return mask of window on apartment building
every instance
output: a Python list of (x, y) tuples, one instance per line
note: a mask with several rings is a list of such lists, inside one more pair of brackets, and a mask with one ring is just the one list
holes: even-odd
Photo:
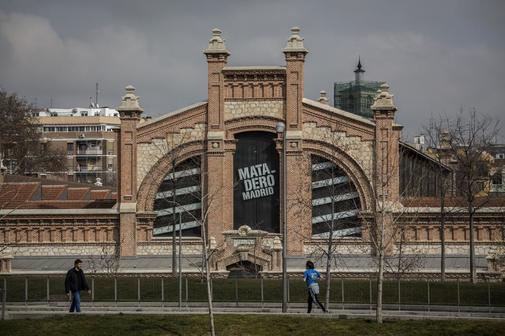
[(74, 151), (74, 144), (72, 143), (67, 143), (67, 153), (68, 155), (72, 155)]

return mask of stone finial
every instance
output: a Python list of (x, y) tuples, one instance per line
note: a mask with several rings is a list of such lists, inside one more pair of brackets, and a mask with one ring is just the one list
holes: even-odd
[(321, 92), (320, 90), (320, 97), (318, 99), (319, 102), (323, 104), (328, 105), (328, 100), (326, 91), (322, 90)]
[(286, 52), (300, 52), (307, 53), (308, 51), (304, 46), (304, 42), (303, 44), (304, 39), (299, 35), (300, 31), (300, 27), (294, 27), (292, 28), (291, 29), (291, 35), (288, 40), (287, 44), (283, 51)]
[(222, 32), (219, 28), (216, 28), (212, 29), (212, 36), (210, 40), (209, 41), (208, 46), (204, 51), (205, 54), (210, 54), (214, 53), (223, 54), (229, 55), (230, 54), (225, 45), (225, 41), (222, 37)]
[(278, 236), (275, 236), (273, 242), (273, 249), (277, 251), (278, 251), (282, 250), (282, 242)]
[(381, 85), (379, 91), (378, 89), (377, 94), (375, 97), (373, 105), (371, 107), (372, 110), (386, 110), (394, 111), (398, 110), (394, 103), (393, 99), (393, 95), (389, 92), (389, 85), (385, 83)]
[(117, 109), (119, 112), (130, 111), (143, 112), (143, 108), (139, 106), (139, 98), (136, 94), (135, 89), (132, 85), (125, 86), (126, 94), (122, 97), (122, 101)]
[(209, 249), (212, 250), (216, 250), (217, 248), (217, 242), (215, 237), (211, 236), (209, 238)]

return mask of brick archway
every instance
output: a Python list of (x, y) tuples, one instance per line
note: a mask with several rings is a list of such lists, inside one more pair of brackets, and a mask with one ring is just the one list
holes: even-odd
[(271, 117), (264, 116), (260, 117), (247, 117), (234, 119), (227, 121), (226, 120), (227, 138), (232, 140), (236, 134), (245, 132), (258, 131), (276, 133), (276, 127), (277, 123), (283, 121), (283, 120)]
[[(156, 193), (165, 175), (170, 171), (173, 159), (170, 151), (160, 159), (153, 166), (140, 185), (137, 196), (137, 212), (149, 212), (153, 211), (153, 206)], [(183, 144), (177, 149), (179, 152), (176, 161), (176, 165), (192, 157), (202, 155), (204, 152), (204, 143), (201, 141), (194, 141)]]
[(362, 209), (370, 209), (373, 203), (372, 201), (373, 197), (372, 186), (364, 171), (356, 161), (341, 149), (331, 144), (322, 141), (318, 141), (307, 139), (303, 139), (303, 148), (304, 152), (321, 156), (330, 160), (340, 167), (349, 177), (357, 189), (360, 199)]
[[(308, 153), (315, 154), (325, 157), (331, 160), (341, 167), (351, 179), (358, 191), (361, 203), (363, 209), (370, 209), (372, 205), (373, 194), (371, 184), (364, 171), (355, 160), (341, 149), (327, 142), (308, 139), (303, 139), (303, 150)], [(141, 183), (138, 192), (137, 212), (149, 212), (153, 210), (153, 204), (156, 192), (162, 180), (171, 167), (171, 162), (170, 153), (168, 153), (154, 165)], [(233, 139), (235, 134), (251, 131), (260, 131), (276, 133), (276, 123), (282, 120), (276, 118), (275, 117), (249, 117), (231, 120), (226, 122), (227, 134), (227, 139)], [(204, 142), (200, 141), (194, 141), (182, 145), (177, 163), (179, 163), (193, 156), (202, 155), (204, 152)]]

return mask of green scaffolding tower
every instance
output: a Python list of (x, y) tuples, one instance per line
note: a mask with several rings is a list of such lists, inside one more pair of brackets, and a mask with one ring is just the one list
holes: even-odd
[(374, 98), (379, 88), (384, 82), (380, 81), (364, 81), (364, 75), (365, 71), (359, 58), (356, 69), (354, 71), (356, 80), (348, 82), (334, 82), (334, 107), (368, 118), (374, 117), (370, 108), (373, 103)]

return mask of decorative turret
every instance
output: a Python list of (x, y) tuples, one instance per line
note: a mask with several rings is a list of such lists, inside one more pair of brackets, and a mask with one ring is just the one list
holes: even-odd
[(203, 51), (207, 59), (208, 67), (208, 120), (209, 130), (214, 131), (222, 131), (224, 128), (224, 82), (223, 69), (227, 62), (227, 59), (230, 54), (225, 45), (225, 41), (222, 37), (222, 31), (215, 27), (212, 31), (212, 36), (209, 41), (207, 48)]
[(380, 87), (374, 100), (374, 102), (371, 108), (375, 115), (376, 111), (380, 112), (381, 111), (388, 111), (393, 113), (398, 110), (393, 101), (393, 95), (389, 91), (389, 84), (385, 83), (380, 86)]
[(394, 124), (395, 112), (398, 110), (394, 103), (393, 96), (389, 91), (389, 85), (384, 82), (380, 87), (371, 108), (376, 126), (375, 135), (376, 139), (375, 154), (376, 160), (375, 167), (377, 179), (374, 183), (377, 194), (380, 200), (390, 202), (393, 204), (399, 200), (399, 141), (401, 133), (401, 126)]
[(139, 98), (136, 94), (135, 89), (131, 84), (125, 88), (126, 92), (122, 98), (121, 102), (117, 109), (120, 114), (121, 123), (118, 136), (118, 206), (120, 218), (119, 231), (119, 244), (121, 256), (136, 256), (137, 237), (136, 232), (136, 205), (137, 183), (137, 147), (136, 143), (137, 133), (137, 125), (144, 110), (139, 104)]
[(221, 55), (225, 58), (230, 55), (229, 51), (227, 50), (225, 45), (225, 41), (222, 37), (222, 32), (219, 28), (216, 28), (212, 29), (212, 36), (209, 41), (208, 46), (204, 51), (204, 54), (211, 58), (216, 56), (217, 55)]
[(142, 107), (140, 107), (139, 102), (139, 98), (136, 94), (135, 88), (131, 84), (125, 87), (126, 94), (122, 98), (121, 102), (117, 109), (120, 114), (121, 118), (140, 118), (140, 114), (144, 111)]
[(328, 105), (328, 99), (326, 91), (322, 90), (321, 92), (320, 90), (320, 97), (318, 99), (319, 102), (323, 104)]
[(308, 53), (308, 51), (304, 46), (304, 39), (299, 35), (300, 31), (300, 27), (294, 27), (292, 28), (291, 29), (291, 35), (288, 40), (287, 44), (283, 51), (284, 53), (293, 52), (300, 52), (306, 54)]
[(304, 40), (300, 35), (300, 28), (294, 26), (291, 30), (291, 34), (283, 51), (285, 55), (286, 65), (286, 122), (287, 130), (301, 130), (302, 126), (302, 100), (304, 96), (304, 63), (306, 55), (308, 51), (304, 46)]

